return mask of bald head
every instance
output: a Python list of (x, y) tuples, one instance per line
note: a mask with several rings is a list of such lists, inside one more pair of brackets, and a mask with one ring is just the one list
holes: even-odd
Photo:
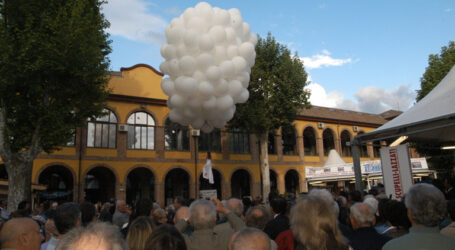
[(185, 218), (189, 218), (189, 208), (187, 206), (183, 206), (179, 208), (176, 212), (174, 219), (174, 223), (175, 223)]
[(242, 201), (236, 198), (232, 198), (228, 200), (226, 206), (227, 208), (239, 217), (241, 217), (243, 213), (244, 208), (243, 203)]
[(12, 248), (28, 250), (28, 249), (33, 250), (39, 249), (41, 241), (44, 239), (42, 234), (40, 233), (40, 229), (37, 223), (33, 220), (29, 218), (15, 218), (10, 220), (4, 224), (0, 233), (0, 243), (3, 248)]
[(265, 233), (258, 229), (254, 228), (246, 227), (237, 234), (232, 242), (232, 250), (270, 250), (270, 239)]
[(374, 225), (375, 221), (375, 215), (374, 208), (369, 205), (370, 204), (358, 202), (351, 206), (350, 211), (351, 215), (350, 216), (351, 223), (354, 229), (356, 229), (360, 227), (369, 227)]

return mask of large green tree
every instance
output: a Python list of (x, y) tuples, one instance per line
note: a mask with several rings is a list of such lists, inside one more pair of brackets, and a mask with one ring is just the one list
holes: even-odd
[(246, 103), (237, 105), (235, 116), (229, 123), (229, 127), (245, 129), (251, 133), (257, 134), (260, 144), (260, 157), (262, 181), (262, 195), (265, 200), (270, 192), (269, 166), (268, 159), (268, 134), (285, 125), (290, 125), (295, 119), (301, 109), (310, 106), (308, 101), (310, 93), (304, 89), (307, 83), (307, 74), (304, 69), (302, 62), (297, 55), (293, 56), (287, 47), (277, 42), (269, 32), (266, 38), (259, 38), (256, 47), (256, 57), (255, 64), (251, 71), (251, 80), (248, 88), (250, 96)]
[(442, 46), (440, 54), (430, 54), (428, 60), (428, 65), (425, 72), (421, 78), (421, 89), (417, 91), (417, 96), (416, 100), (418, 101), (425, 97), (447, 74), (450, 70), (455, 64), (455, 41), (450, 41), (448, 46)]
[(101, 114), (107, 95), (107, 72), (109, 65), (108, 55), (111, 50), (108, 35), (105, 31), (109, 24), (100, 12), (102, 1), (96, 0), (41, 0), (37, 1), (19, 0), (0, 0), (0, 155), (5, 165), (9, 178), (8, 207), (10, 211), (15, 209), (20, 200), (30, 200), (33, 160), (42, 152), (51, 152), (72, 138), (76, 127), (84, 125), (88, 118)]

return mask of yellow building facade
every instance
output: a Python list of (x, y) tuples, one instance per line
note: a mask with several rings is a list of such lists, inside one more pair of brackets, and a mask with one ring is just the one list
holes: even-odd
[[(258, 141), (254, 135), (239, 131), (221, 130), (212, 135), (191, 136), (191, 130), (170, 123), (168, 119), (169, 110), (166, 105), (167, 97), (161, 89), (162, 74), (150, 66), (141, 64), (128, 68), (122, 68), (120, 72), (112, 72), (109, 84), (111, 90), (106, 109), (106, 115), (88, 123), (86, 128), (77, 128), (74, 141), (51, 154), (42, 153), (34, 162), (32, 183), (46, 185), (47, 189), (39, 195), (40, 199), (106, 201), (112, 199), (126, 199), (129, 203), (144, 197), (153, 199), (163, 205), (178, 195), (193, 199), (200, 189), (216, 189), (220, 198), (248, 196), (255, 197), (261, 195), (261, 182)], [(336, 149), (346, 162), (352, 162), (348, 142), (359, 133), (368, 133), (388, 121), (382, 116), (351, 111), (318, 107), (302, 111), (292, 128), (281, 129), (270, 135), (269, 158), (272, 188), (280, 193), (291, 192), (295, 193), (306, 192), (308, 188), (305, 178), (305, 166), (315, 167), (324, 165), (329, 149)], [(206, 151), (211, 151), (215, 182), (213, 185), (200, 177), (207, 156)], [(377, 153), (379, 145), (370, 144), (362, 150), (362, 160), (370, 160), (379, 157)]]

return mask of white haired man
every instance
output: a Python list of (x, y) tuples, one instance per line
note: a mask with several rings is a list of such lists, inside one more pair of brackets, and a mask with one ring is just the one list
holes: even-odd
[[(203, 199), (199, 199), (192, 203), (189, 208), (189, 213), (190, 217), (177, 222), (176, 227), (180, 232), (184, 232), (189, 222), (195, 231), (190, 236), (183, 234), (188, 250), (205, 249), (227, 249), (230, 239), (234, 233), (234, 230), (239, 230), (244, 227), (244, 222), (236, 215), (222, 205), (220, 201), (216, 199), (212, 199), (213, 202)], [(214, 228), (216, 223), (216, 212), (225, 214), (233, 229), (227, 229), (217, 233), (214, 232)]]
[(408, 234), (390, 241), (382, 248), (386, 250), (395, 249), (440, 249), (442, 250), (455, 248), (455, 239), (439, 233), (439, 225), (443, 219), (446, 213), (446, 201), (443, 193), (433, 185), (421, 183), (413, 185), (409, 191), (405, 194), (405, 204), (408, 212), (408, 217), (411, 222), (412, 227), (410, 229)]

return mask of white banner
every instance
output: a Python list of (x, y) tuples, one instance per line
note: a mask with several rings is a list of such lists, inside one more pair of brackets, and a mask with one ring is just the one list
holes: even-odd
[(207, 199), (217, 198), (217, 191), (216, 189), (212, 189), (210, 190), (200, 190), (200, 198)]
[(406, 144), (405, 144), (394, 147), (381, 148), (380, 150), (382, 167), (383, 179), (387, 196), (392, 195), (392, 199), (396, 199), (400, 200), (409, 189), (412, 185), (412, 174), (410, 165), (410, 161), (408, 148)]

